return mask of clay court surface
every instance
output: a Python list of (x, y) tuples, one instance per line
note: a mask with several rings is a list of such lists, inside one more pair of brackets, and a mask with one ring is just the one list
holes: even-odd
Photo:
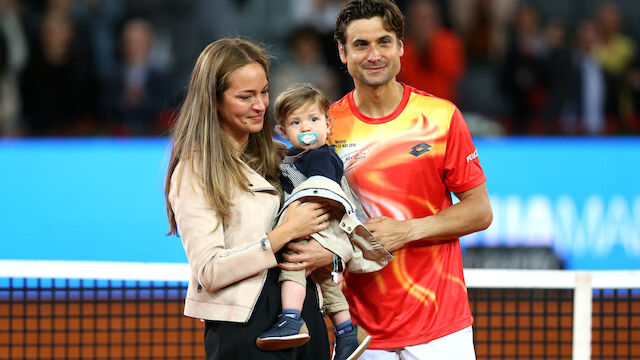
[[(26, 298), (23, 290), (13, 293), (3, 292), (0, 302), (0, 359), (204, 359), (202, 342), (203, 322), (182, 316), (183, 296), (166, 288), (152, 292), (139, 291), (132, 293), (128, 290), (94, 291), (88, 294), (73, 290), (57, 292), (53, 298), (50, 291), (45, 291), (39, 296), (31, 290)], [(572, 359), (572, 292), (561, 290), (519, 290), (469, 289), (472, 311), (475, 318), (474, 332), (477, 359)], [(592, 359), (640, 359), (640, 297), (638, 293), (625, 290), (623, 294), (602, 292), (594, 293), (593, 308)]]

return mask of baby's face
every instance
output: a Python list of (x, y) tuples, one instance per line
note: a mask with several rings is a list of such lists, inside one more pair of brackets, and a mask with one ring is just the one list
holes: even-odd
[(309, 103), (291, 112), (284, 121), (284, 127), (283, 132), (285, 136), (292, 144), (295, 148), (302, 149), (315, 149), (320, 147), (326, 143), (326, 139), (330, 129), (330, 123), (325, 114), (316, 103)]

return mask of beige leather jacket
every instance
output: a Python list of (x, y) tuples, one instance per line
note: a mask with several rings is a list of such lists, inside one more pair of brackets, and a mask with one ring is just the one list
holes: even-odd
[(200, 178), (180, 162), (172, 175), (169, 196), (169, 200), (174, 211), (179, 234), (192, 271), (186, 296), (184, 314), (191, 317), (212, 320), (239, 322), (245, 322), (249, 319), (263, 286), (268, 269), (278, 264), (266, 235), (273, 227), (280, 203), (278, 192), (273, 186), (249, 167), (245, 165), (245, 173), (250, 183), (250, 192), (237, 190), (233, 197), (232, 214), (230, 222), (226, 229), (221, 225), (216, 228), (218, 221), (217, 212), (211, 208), (205, 198)]

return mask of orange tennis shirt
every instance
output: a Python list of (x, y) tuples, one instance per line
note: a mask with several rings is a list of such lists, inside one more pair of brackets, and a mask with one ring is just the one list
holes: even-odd
[[(386, 216), (400, 220), (419, 218), (435, 214), (452, 204), (451, 192), (463, 192), (482, 184), (486, 180), (468, 129), (460, 111), (451, 103), (405, 85), (404, 94), (400, 105), (391, 115), (381, 118), (370, 118), (358, 112), (351, 92), (331, 106), (330, 115), (335, 118), (333, 131), (329, 140), (344, 163), (346, 176), (355, 193), (359, 196), (369, 217)], [(346, 273), (344, 291), (349, 303), (353, 319), (370, 333), (373, 339), (370, 348), (382, 349), (416, 345), (441, 337), (470, 326), (473, 320), (469, 307), (467, 291), (463, 276), (462, 258), (458, 238), (440, 244), (418, 241), (394, 252), (394, 260), (380, 271), (366, 274)]]

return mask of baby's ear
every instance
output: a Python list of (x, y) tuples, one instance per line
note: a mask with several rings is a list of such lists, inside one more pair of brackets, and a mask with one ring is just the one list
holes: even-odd
[(335, 118), (330, 116), (327, 116), (327, 124), (328, 126), (329, 132), (330, 134), (333, 129), (334, 123)]

